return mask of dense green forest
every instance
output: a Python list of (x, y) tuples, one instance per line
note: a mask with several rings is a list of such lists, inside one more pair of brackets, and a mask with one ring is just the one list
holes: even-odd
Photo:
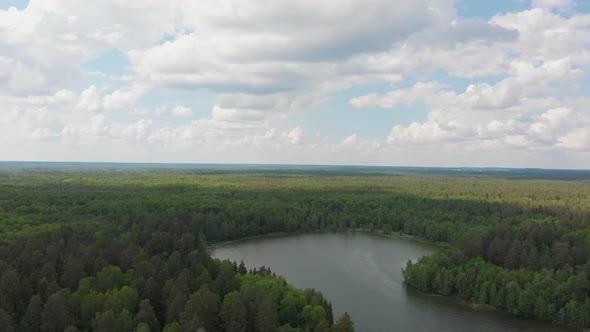
[[(0, 331), (196, 331), (202, 328), (207, 331), (353, 331), (353, 322), (347, 313), (335, 321), (330, 302), (313, 289), (300, 290), (289, 286), (284, 278), (276, 275), (267, 267), (247, 269), (243, 263), (214, 260), (208, 254), (203, 230), (224, 207), (208, 205), (219, 201), (220, 190), (209, 191), (200, 186), (184, 183), (184, 176), (166, 175), (165, 185), (159, 175), (143, 171), (124, 174), (113, 171), (83, 173), (57, 170), (24, 172), (9, 170), (2, 173), (0, 188), (0, 292)], [(212, 189), (216, 179), (206, 179)], [(199, 203), (208, 200), (207, 209)]]
[(213, 330), (243, 327), (247, 330), (326, 330), (344, 331), (352, 329), (349, 315), (334, 319), (330, 303), (314, 290), (296, 290), (266, 268), (248, 271), (242, 266), (210, 259), (205, 244), (257, 235), (347, 229), (414, 236), (448, 244), (438, 254), (409, 263), (403, 273), (408, 284), (423, 291), (455, 296), (517, 315), (582, 327), (590, 327), (590, 229), (590, 182), (562, 174), (557, 180), (544, 173), (541, 179), (523, 175), (504, 177), (500, 174), (442, 174), (371, 170), (168, 169), (98, 168), (8, 168), (0, 169), (0, 309), (0, 325), (26, 330), (60, 331), (72, 324), (71, 330), (194, 330), (195, 326)]

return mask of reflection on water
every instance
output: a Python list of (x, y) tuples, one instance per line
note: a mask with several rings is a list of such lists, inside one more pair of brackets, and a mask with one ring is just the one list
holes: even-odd
[(336, 234), (310, 234), (291, 236), (263, 238), (234, 242), (218, 246), (213, 249), (212, 255), (217, 258), (239, 261), (243, 260), (248, 267), (270, 266), (272, 271), (285, 276), (292, 285), (301, 288), (314, 288), (322, 292), (333, 303), (335, 317), (346, 311), (351, 313), (358, 331), (536, 331), (546, 332), (569, 331), (561, 327), (530, 320), (516, 318), (505, 314), (474, 309), (449, 298), (422, 294), (404, 285), (401, 270), (409, 259), (414, 259), (432, 253), (436, 248), (425, 244), (401, 239), (391, 239), (363, 234)]

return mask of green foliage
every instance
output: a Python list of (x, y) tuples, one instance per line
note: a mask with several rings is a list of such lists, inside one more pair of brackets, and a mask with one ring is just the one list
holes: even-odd
[(204, 327), (206, 330), (213, 331), (218, 329), (218, 319), (220, 296), (210, 291), (208, 285), (203, 285), (197, 292), (192, 295), (186, 303), (184, 310), (180, 315), (180, 324), (182, 329), (188, 331), (193, 331), (199, 328)]
[(46, 302), (42, 316), (42, 330), (50, 332), (60, 332), (69, 326), (71, 321), (70, 300), (71, 295), (69, 289), (63, 289), (51, 295)]
[[(516, 270), (510, 270), (485, 261), (480, 258), (473, 258), (466, 261), (454, 252), (437, 254), (419, 259), (414, 265), (409, 261), (404, 271), (405, 280), (408, 284), (423, 291), (447, 295), (456, 294), (469, 301), (487, 305), (514, 315), (532, 318), (579, 327), (588, 327), (590, 323), (589, 316), (590, 303), (587, 286), (587, 274), (583, 270), (588, 269), (588, 265), (580, 267), (578, 271), (567, 266), (560, 270), (544, 269), (537, 271), (532, 271), (524, 269)], [(441, 279), (445, 280), (441, 285)]]
[[(175, 178), (182, 189), (174, 189), (171, 183), (157, 184), (170, 175), (146, 173), (149, 184), (138, 185), (132, 175), (124, 175), (115, 187), (110, 177), (119, 177), (117, 172), (94, 178), (96, 174), (78, 178), (60, 178), (65, 175), (42, 174), (13, 178), (3, 178), (0, 187), (0, 212), (11, 218), (1, 219), (0, 226), (5, 244), (0, 246), (0, 326), (11, 331), (17, 321), (22, 331), (61, 331), (65, 329), (87, 331), (160, 331), (194, 331), (202, 327), (210, 331), (225, 329), (239, 332), (243, 328), (273, 331), (281, 325), (315, 328), (316, 316), (302, 314), (304, 306), (312, 305), (328, 311), (325, 316), (332, 316), (331, 307), (319, 292), (295, 290), (281, 277), (276, 277), (268, 267), (254, 268), (250, 274), (243, 262), (238, 266), (235, 262), (214, 260), (207, 254), (204, 231), (220, 217), (224, 204), (214, 208), (215, 204), (225, 202), (227, 197), (218, 195), (225, 190), (210, 179), (203, 179), (209, 188), (186, 187), (182, 177)], [(278, 313), (281, 303), (291, 311), (282, 318)], [(296, 304), (284, 299), (285, 294), (297, 294)], [(11, 220), (27, 221), (21, 225), (11, 224)], [(247, 206), (241, 203), (236, 213)]]
[[(0, 169), (0, 320), (10, 321), (2, 326), (36, 327), (39, 322), (45, 331), (62, 331), (71, 325), (83, 330), (110, 329), (130, 331), (148, 326), (152, 330), (179, 331), (185, 327), (205, 326), (213, 330), (229, 326), (286, 330), (295, 329), (324, 330), (333, 326), (332, 306), (318, 292), (290, 288), (282, 277), (275, 277), (269, 267), (258, 267), (248, 273), (245, 265), (214, 260), (207, 254), (206, 243), (266, 234), (349, 229), (414, 236), (451, 245), (453, 249), (410, 263), (403, 273), (409, 284), (424, 291), (457, 296), (518, 315), (589, 328), (590, 254), (590, 184), (586, 181), (541, 180), (514, 173), (518, 180), (491, 176), (457, 176), (426, 174), (403, 174), (398, 172), (267, 170), (237, 171), (178, 169)], [(333, 327), (349, 331), (353, 324), (342, 316)], [(211, 304), (203, 308), (201, 301)]]
[(42, 316), (43, 312), (41, 296), (35, 294), (30, 300), (28, 305), (27, 310), (21, 322), (21, 331), (26, 332), (33, 332), (40, 331), (42, 322)]
[(139, 323), (136, 330), (134, 331), (139, 332), (150, 332), (152, 331), (147, 323), (142, 322), (140, 323)]
[(326, 319), (326, 315), (325, 311), (323, 307), (319, 305), (307, 305), (303, 308), (302, 317), (303, 321), (306, 321), (307, 327), (311, 328), (319, 325)]
[(348, 313), (344, 313), (338, 320), (334, 326), (333, 329), (334, 332), (353, 332), (354, 330), (354, 324), (349, 314)]
[[(59, 225), (73, 225), (98, 229), (105, 223), (118, 222), (126, 218), (141, 219), (173, 216), (177, 211), (200, 219), (208, 241), (219, 241), (275, 232), (289, 232), (351, 228), (400, 232), (437, 241), (456, 243), (466, 231), (501, 224), (519, 224), (525, 221), (547, 222), (556, 221), (561, 214), (576, 225), (590, 212), (590, 186), (583, 182), (527, 179), (518, 181), (491, 177), (457, 177), (424, 174), (376, 173), (324, 171), (267, 171), (251, 172), (203, 170), (160, 170), (138, 169), (114, 170), (105, 169), (31, 170), (2, 169), (6, 176), (0, 178), (0, 205), (2, 241), (16, 241), (17, 237), (59, 229)], [(176, 239), (181, 254), (190, 252), (195, 230), (188, 230)], [(159, 251), (155, 243), (151, 253)]]
[[(149, 299), (143, 299), (139, 304), (139, 311), (136, 317), (136, 321), (143, 325), (141, 329), (149, 331), (160, 331), (160, 324), (156, 316), (153, 308), (151, 304)], [(140, 329), (138, 325), (138, 332)]]
[(180, 324), (177, 322), (172, 322), (164, 327), (163, 332), (179, 332), (181, 331)]
[(222, 303), (220, 317), (221, 315), (221, 325), (224, 330), (227, 331), (244, 332), (248, 323), (246, 318), (247, 313), (246, 309), (244, 305), (240, 300), (240, 293), (236, 291), (226, 295)]
[(112, 310), (108, 310), (101, 313), (97, 313), (95, 318), (92, 323), (93, 331), (102, 332), (119, 332), (132, 331), (134, 326), (134, 322), (133, 318), (131, 314), (128, 309), (124, 309), (120, 312), (116, 313)]
[(255, 321), (255, 327), (256, 331), (265, 332), (272, 332), (276, 331), (278, 323), (278, 318), (277, 307), (276, 303), (269, 294), (263, 296), (258, 306)]

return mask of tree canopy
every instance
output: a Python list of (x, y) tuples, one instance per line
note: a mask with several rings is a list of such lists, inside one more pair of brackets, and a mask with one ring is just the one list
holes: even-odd
[(446, 249), (408, 265), (403, 273), (408, 284), (424, 291), (457, 296), (517, 315), (589, 328), (590, 240), (590, 185), (587, 181), (527, 177), (505, 178), (498, 176), (455, 176), (423, 173), (274, 170), (242, 171), (203, 169), (0, 169), (0, 326), (5, 329), (36, 330), (152, 330), (177, 331), (202, 327), (208, 330), (351, 330), (354, 324), (347, 314), (334, 321), (331, 304), (316, 291), (294, 289), (267, 267), (247, 267), (241, 262), (218, 261), (209, 256), (206, 244), (270, 233), (289, 233), (343, 229), (408, 235), (446, 244)]

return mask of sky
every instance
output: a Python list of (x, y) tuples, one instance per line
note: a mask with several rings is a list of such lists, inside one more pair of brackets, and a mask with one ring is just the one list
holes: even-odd
[(480, 167), (590, 168), (590, 0), (321, 0), (274, 1), (264, 0), (168, 0), (0, 0), (0, 160), (45, 161), (300, 164)]

